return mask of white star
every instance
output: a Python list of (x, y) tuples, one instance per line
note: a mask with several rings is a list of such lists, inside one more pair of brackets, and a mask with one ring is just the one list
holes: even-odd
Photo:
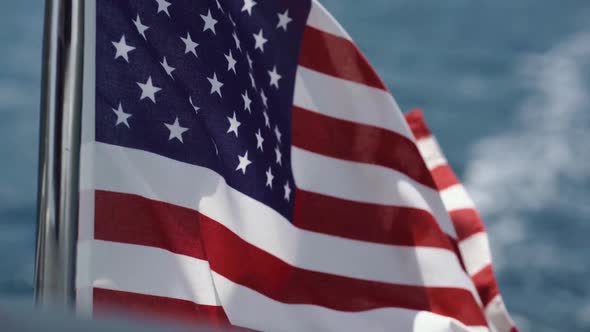
[(201, 109), (196, 105), (194, 104), (191, 96), (189, 96), (189, 102), (195, 112), (195, 114), (199, 115), (198, 114), (198, 111)]
[(168, 7), (172, 4), (164, 0), (156, 0), (156, 1), (158, 4), (158, 8), (157, 13), (164, 12), (170, 17), (170, 15), (168, 11)]
[(204, 26), (203, 31), (211, 30), (214, 33), (212, 34), (216, 34), (215, 27), (215, 25), (219, 22), (212, 17), (210, 9), (209, 10), (207, 15), (200, 15), (204, 22)]
[(263, 115), (265, 119), (265, 123), (266, 127), (270, 128), (270, 121), (268, 115), (266, 111), (263, 111)]
[(268, 71), (270, 78), (270, 85), (276, 87), (278, 90), (279, 86), (279, 81), (282, 77), (283, 76), (279, 75), (275, 66), (272, 71)]
[(267, 172), (266, 170), (266, 186), (270, 187), (272, 190), (272, 183), (274, 179), (274, 177), (272, 173), (270, 166)]
[(237, 171), (241, 170), (244, 175), (246, 174), (246, 168), (252, 163), (248, 158), (248, 151), (246, 151), (244, 156), (239, 156), (238, 154), (239, 164), (236, 169), (236, 171)]
[(263, 31), (261, 28), (258, 34), (253, 34), (253, 36), (255, 40), (255, 49), (260, 49), (261, 52), (264, 52), (264, 44), (266, 44), (268, 40), (263, 36)]
[(263, 151), (263, 146), (264, 138), (262, 136), (261, 131), (259, 128), (257, 133), (255, 133), (257, 142), (257, 149), (261, 149), (259, 150)]
[(251, 79), (251, 84), (254, 90), (255, 89), (256, 91), (256, 82), (254, 77), (252, 73), (249, 73), (250, 81)]
[(227, 132), (228, 133), (230, 133), (233, 132), (237, 138), (238, 136), (238, 128), (241, 124), (237, 119), (235, 111), (232, 118), (228, 117), (226, 118), (229, 120), (230, 124), (230, 126)]
[(290, 201), (291, 189), (289, 185), (289, 182), (287, 181), (284, 187), (284, 198), (286, 201)]
[(235, 67), (237, 62), (234, 58), (230, 48), (229, 53), (230, 54), (224, 54), (225, 57), (228, 63), (228, 71), (232, 70), (235, 74), (236, 73), (236, 69)]
[(282, 134), (280, 132), (278, 126), (275, 125), (275, 127), (274, 132), (278, 142), (281, 143), (281, 138)]
[(116, 60), (118, 57), (122, 57), (128, 62), (129, 62), (128, 53), (136, 48), (127, 44), (126, 45), (125, 35), (123, 35), (120, 40), (119, 42), (112, 42), (112, 43), (116, 49), (116, 53), (115, 58)]
[(251, 101), (248, 95), (247, 90), (242, 95), (242, 96), (244, 104), (244, 110), (247, 110), (250, 114), (251, 112)]
[(169, 140), (171, 140), (175, 138), (179, 140), (182, 144), (183, 143), (183, 139), (182, 134), (190, 129), (183, 127), (179, 125), (179, 121), (177, 116), (174, 122), (175, 123), (171, 124), (164, 123), (164, 125), (168, 128), (170, 132), (169, 136)]
[(230, 21), (234, 28), (236, 27), (236, 24), (231, 15), (228, 15), (228, 17)]
[(127, 113), (124, 112), (122, 106), (120, 102), (117, 109), (112, 109), (115, 114), (116, 114), (117, 118), (115, 126), (117, 126), (120, 124), (125, 124), (129, 129), (130, 127), (130, 126), (127, 120), (128, 120), (128, 118), (132, 116), (131, 114)]
[(233, 37), (236, 45), (236, 49), (241, 51), (241, 48), (240, 41), (235, 31), (232, 34)]
[(250, 57), (248, 53), (246, 52), (247, 61), (249, 66), (250, 70), (253, 70), (253, 62)]
[(156, 103), (155, 96), (156, 93), (162, 90), (162, 89), (153, 85), (151, 76), (149, 76), (148, 81), (147, 79), (146, 83), (141, 83), (137, 82), (138, 86), (141, 88), (142, 92), (140, 99), (141, 100), (148, 98), (154, 103)]
[(277, 29), (282, 28), (285, 30), (283, 31), (287, 31), (287, 26), (292, 20), (288, 15), (288, 10), (287, 10), (282, 14), (278, 14), (279, 21), (277, 27)]
[(160, 63), (168, 75), (173, 79), (175, 78), (172, 76), (172, 72), (176, 69), (174, 67), (170, 66), (167, 62), (166, 57), (164, 57), (162, 62)]
[(149, 27), (142, 24), (139, 14), (138, 13), (136, 20), (132, 20), (138, 32), (143, 38), (147, 40), (146, 36), (145, 35), (145, 31), (149, 29)]
[(242, 10), (241, 10), (242, 12), (247, 11), (250, 16), (252, 13), (252, 9), (257, 3), (253, 0), (244, 0), (244, 4)]
[(223, 9), (219, 1), (220, 0), (216, 0), (216, 3), (219, 10), (223, 13), (224, 13)]
[(282, 154), (279, 147), (278, 146), (275, 148), (276, 158), (276, 163), (282, 166)]
[(265, 94), (263, 90), (261, 88), (261, 92), (260, 94), (262, 102), (266, 109), (267, 107), (268, 109), (267, 101), (268, 103), (268, 99)]
[(217, 79), (215, 71), (214, 74), (212, 78), (207, 78), (209, 82), (211, 85), (211, 90), (210, 94), (216, 93), (221, 97), (222, 97), (221, 90), (221, 88), (224, 84)]
[(196, 47), (200, 46), (199, 45), (199, 44), (193, 41), (190, 35), (191, 34), (187, 32), (187, 36), (186, 38), (180, 37), (183, 42), (184, 42), (185, 46), (185, 54), (191, 53), (194, 54), (195, 57), (199, 57), (198, 56), (196, 52)]

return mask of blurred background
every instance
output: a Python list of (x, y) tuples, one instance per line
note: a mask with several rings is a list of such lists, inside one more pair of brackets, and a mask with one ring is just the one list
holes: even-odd
[[(453, 0), (442, 1), (376, 0), (322, 0), (362, 48), (386, 82), (404, 111), (421, 106), (450, 162), (465, 183), (485, 218), (490, 235), (496, 270), (506, 303), (522, 331), (590, 331), (590, 180), (590, 3), (584, 0), (550, 1), (493, 1)], [(34, 252), (41, 54), (43, 13), (43, 0), (3, 1), (0, 20), (0, 301), (32, 302), (32, 277)]]

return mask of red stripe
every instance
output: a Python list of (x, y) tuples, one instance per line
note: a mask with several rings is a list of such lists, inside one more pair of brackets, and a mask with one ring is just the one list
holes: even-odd
[(468, 275), (463, 258), (461, 254), (457, 240), (449, 236), (447, 236), (449, 240), (452, 245), (453, 251), (457, 257), (461, 266), (462, 270)]
[(358, 240), (377, 243), (405, 246), (423, 246), (443, 248), (453, 250), (452, 245), (430, 213), (420, 209), (369, 204), (345, 200), (306, 191), (298, 189), (296, 194), (293, 221), (297, 227), (311, 231)]
[(471, 236), (481, 232), (485, 232), (485, 228), (483, 223), (481, 220), (479, 215), (476, 210), (471, 208), (469, 209), (463, 209), (453, 210), (449, 212), (451, 219), (457, 233), (458, 241), (461, 241)]
[[(485, 231), (485, 227), (478, 213), (475, 209), (462, 209), (450, 211), (449, 213), (458, 235), (458, 241), (462, 241), (474, 235)], [(499, 294), (499, 289), (493, 271), (492, 265), (490, 264), (474, 275), (472, 279), (475, 285), (480, 298), (485, 307)], [(443, 190), (460, 183), (455, 173), (449, 165), (441, 165), (432, 170), (432, 175), (439, 191)], [(432, 136), (420, 109), (416, 109), (406, 114), (406, 119), (417, 140), (427, 138)], [(513, 327), (510, 332), (518, 332), (517, 328)]]
[(406, 120), (411, 129), (412, 132), (417, 140), (429, 137), (431, 133), (424, 119), (423, 114), (421, 109), (415, 109), (405, 114)]
[(335, 35), (307, 26), (304, 31), (299, 60), (299, 64), (304, 67), (329, 75), (339, 78), (359, 83), (383, 90), (387, 90), (386, 86), (369, 63), (364, 55), (353, 42)]
[[(191, 221), (199, 221), (208, 259), (213, 270), (234, 282), (250, 288), (274, 300), (291, 304), (311, 304), (342, 311), (354, 312), (389, 307), (397, 307), (418, 310), (426, 310), (457, 319), (468, 325), (486, 325), (481, 309), (467, 290), (452, 288), (431, 288), (399, 285), (361, 280), (301, 269), (290, 265), (244, 241), (238, 236), (217, 222), (195, 211), (189, 221), (173, 219), (165, 222), (175, 222), (181, 225)], [(177, 208), (169, 204), (125, 194), (102, 192), (102, 199), (110, 201), (108, 205), (116, 212), (125, 209), (155, 211), (168, 211)], [(120, 228), (121, 233), (116, 235), (117, 241), (137, 244), (137, 240), (135, 227), (143, 228), (147, 225), (157, 225), (162, 212), (145, 214), (144, 218), (152, 218), (153, 220), (144, 219), (141, 223), (131, 220), (117, 220), (121, 222), (128, 223), (129, 227)], [(156, 243), (167, 246), (167, 250), (173, 251), (182, 247), (165, 240), (158, 239), (161, 235), (158, 231), (144, 233), (157, 238), (151, 239), (144, 237), (139, 238), (146, 243)], [(97, 222), (112, 223), (114, 219), (97, 219)], [(189, 239), (195, 238), (194, 234), (183, 234)], [(132, 210), (127, 216), (135, 215)], [(103, 238), (109, 242), (114, 239)], [(104, 236), (114, 235), (107, 232)], [(104, 229), (113, 229), (109, 225)], [(129, 200), (136, 203), (130, 205)], [(177, 239), (184, 243), (185, 239)]]
[[(480, 232), (485, 232), (484, 224), (479, 215), (475, 209), (461, 209), (457, 210), (449, 211), (450, 216), (458, 235), (458, 240), (460, 241)], [(442, 165), (432, 170), (432, 175), (439, 191), (443, 190), (460, 183), (452, 169), (449, 165)], [(416, 109), (406, 114), (405, 116), (412, 131), (418, 140), (426, 137), (430, 137), (431, 133), (426, 124), (421, 109)]]
[[(348, 201), (302, 190), (297, 190), (294, 215), (294, 224), (302, 229), (330, 235), (377, 243), (405, 246), (421, 246), (442, 248), (457, 252), (456, 246), (440, 229), (432, 215), (423, 210), (404, 207), (385, 206)], [(143, 197), (100, 191), (95, 192), (95, 239), (170, 249), (174, 252), (201, 259), (206, 259), (201, 243), (198, 218), (194, 217), (195, 211), (189, 209), (171, 205), (163, 205), (157, 208), (151, 205), (146, 205)], [(125, 209), (119, 209), (119, 199), (125, 200), (127, 205)], [(128, 236), (132, 231), (135, 236)], [(193, 234), (188, 238), (186, 234)]]
[(448, 164), (444, 164), (436, 167), (431, 172), (437, 187), (439, 191), (441, 191), (455, 185), (460, 184), (460, 182), (451, 168)]
[(201, 259), (206, 259), (200, 238), (200, 230), (198, 217), (193, 210), (167, 204), (146, 204), (146, 199), (139, 196), (115, 193), (97, 190), (95, 194), (95, 226), (94, 235), (95, 239), (116, 242), (120, 242), (166, 249), (181, 254)]
[(430, 173), (414, 142), (407, 138), (394, 132), (380, 128), (333, 118), (294, 106), (292, 116), (292, 141), (293, 145), (306, 150), (336, 158), (357, 162), (379, 165), (401, 172), (418, 182), (432, 188), (436, 188)]
[(490, 264), (474, 275), (473, 274), (472, 278), (484, 307), (488, 305), (499, 293), (499, 289), (495, 278), (492, 266)]
[[(236, 283), (243, 285), (278, 301), (291, 304), (312, 304), (342, 311), (362, 311), (390, 307), (397, 307), (418, 310), (426, 310), (458, 319), (468, 325), (486, 325), (481, 309), (467, 290), (453, 288), (431, 288), (391, 284), (379, 282), (361, 280), (301, 269), (290, 265), (263, 251), (247, 243), (215, 221), (203, 218), (203, 232), (207, 239), (216, 239), (207, 242), (207, 250), (213, 270)], [(242, 262), (248, 262), (247, 266)]]
[(209, 326), (226, 327), (230, 325), (227, 317), (222, 307), (196, 304), (192, 302), (184, 300), (119, 291), (97, 288), (93, 288), (93, 301), (96, 313), (100, 315), (105, 313), (122, 310), (136, 314), (141, 318), (149, 320), (158, 319), (162, 319), (193, 323), (205, 323)]

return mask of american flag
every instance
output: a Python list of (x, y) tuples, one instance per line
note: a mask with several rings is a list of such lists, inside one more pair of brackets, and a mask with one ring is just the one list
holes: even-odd
[(478, 293), (484, 307), (485, 314), (491, 327), (500, 332), (514, 332), (518, 331), (505, 306), (493, 271), (491, 251), (489, 245), (489, 241), (484, 224), (475, 207), (474, 203), (450, 166), (439, 145), (426, 123), (421, 109), (416, 109), (406, 114), (407, 121), (417, 141), (417, 145), (431, 172), (444, 204), (448, 211), (457, 232), (457, 243), (461, 259), (468, 273), (476, 286)]
[(472, 280), (462, 267), (456, 250), (457, 233), (411, 132), (393, 97), (348, 35), (318, 2), (307, 0), (99, 0), (86, 2), (80, 217), (76, 284), (78, 309), (98, 313), (101, 308), (117, 306), (142, 313), (146, 317), (164, 317), (268, 331), (488, 331), (482, 304)]

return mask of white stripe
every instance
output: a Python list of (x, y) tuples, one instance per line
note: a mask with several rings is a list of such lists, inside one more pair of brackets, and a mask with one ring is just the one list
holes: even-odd
[(473, 235), (459, 242), (458, 246), (464, 261), (465, 266), (469, 275), (473, 276), (492, 263), (488, 237), (486, 233), (482, 232)]
[(440, 194), (442, 200), (446, 208), (450, 212), (455, 210), (466, 209), (475, 209), (475, 206), (472, 200), (469, 196), (464, 187), (460, 183), (452, 186), (441, 191)]
[(343, 312), (312, 305), (294, 305), (280, 303), (264, 296), (252, 290), (237, 284), (218, 274), (213, 272), (213, 278), (225, 311), (232, 324), (253, 329), (267, 331), (297, 332), (304, 331), (364, 331), (368, 332), (379, 331), (393, 331), (448, 332), (465, 331), (480, 332), (489, 331), (484, 327), (467, 327), (456, 320), (429, 312), (395, 308), (389, 308), (358, 312)]
[(499, 294), (485, 307), (485, 313), (486, 317), (493, 327), (495, 331), (502, 332), (509, 332), (515, 324), (508, 313), (502, 298)]
[(220, 304), (215, 291), (208, 262), (187, 256), (172, 253), (162, 249), (143, 246), (95, 240), (91, 243), (92, 257), (92, 272), (93, 287), (185, 300), (198, 304), (219, 306)]
[(323, 31), (346, 39), (351, 40), (351, 38), (341, 25), (317, 0), (313, 0), (310, 13), (308, 18), (307, 25)]
[(294, 266), (309, 270), (345, 276), (353, 278), (407, 285), (464, 288), (476, 294), (470, 279), (462, 270), (454, 253), (445, 249), (421, 247), (392, 246), (351, 240), (298, 229), (277, 212), (228, 186), (222, 177), (208, 169), (179, 162), (147, 152), (105, 144), (96, 143), (96, 189), (140, 195), (144, 197), (194, 209), (219, 222), (251, 244)]
[(414, 140), (413, 136), (400, 110), (393, 97), (389, 92), (354, 82), (330, 76), (299, 66), (297, 71), (294, 98), (294, 104), (304, 109), (340, 119), (378, 127), (393, 131)]
[(439, 192), (416, 182), (404, 174), (391, 169), (376, 165), (359, 163), (332, 158), (294, 147), (292, 147), (291, 154), (293, 173), (297, 187), (305, 190), (330, 196), (360, 202), (384, 205), (416, 208), (428, 211), (434, 215), (442, 230), (452, 237), (456, 239), (456, 231), (440, 198)]
[(416, 144), (417, 144), (419, 150), (426, 163), (429, 170), (433, 170), (439, 166), (446, 165), (447, 161), (443, 154), (437, 141), (433, 136), (428, 136), (428, 137), (417, 140)]

